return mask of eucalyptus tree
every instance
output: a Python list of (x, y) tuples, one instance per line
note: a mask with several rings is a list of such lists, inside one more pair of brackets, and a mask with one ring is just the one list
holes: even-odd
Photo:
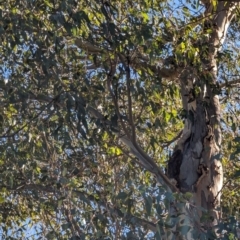
[(1, 55), (1, 76), (0, 80), (1, 100), (0, 120), (1, 124), (0, 185), (0, 209), (2, 237), (19, 239), (26, 236), (31, 239), (120, 239), (237, 239), (238, 213), (239, 139), (238, 117), (239, 113), (238, 95), (239, 73), (239, 2), (207, 0), (171, 1), (140, 0), (134, 1), (42, 0), (38, 1), (20, 0), (7, 2), (0, 7)]

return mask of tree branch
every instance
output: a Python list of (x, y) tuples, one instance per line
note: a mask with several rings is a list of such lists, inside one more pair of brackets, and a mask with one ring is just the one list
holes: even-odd
[(136, 141), (136, 135), (135, 126), (133, 118), (132, 105), (131, 90), (130, 73), (130, 59), (128, 59), (128, 63), (126, 67), (126, 71), (127, 87), (127, 93), (128, 103), (128, 107), (129, 119), (132, 132), (131, 139), (133, 142), (134, 144)]
[[(123, 135), (119, 132), (114, 132), (118, 137), (123, 144), (128, 148), (129, 148), (130, 153), (137, 157), (141, 162), (145, 169), (151, 172), (156, 177), (157, 181), (169, 191), (172, 192), (177, 192), (179, 191), (177, 187), (171, 183), (170, 179), (163, 173), (161, 169), (155, 162), (152, 158), (145, 153), (137, 143), (133, 143), (128, 136), (124, 135)], [(98, 115), (104, 122), (104, 116), (95, 109), (91, 107), (88, 107), (89, 113), (93, 112), (94, 114), (91, 116)], [(108, 119), (105, 123), (105, 125), (109, 123)]]
[(235, 14), (236, 7), (240, 4), (225, 1), (227, 2), (219, 2), (217, 8), (216, 13), (213, 19), (213, 23), (214, 29), (213, 33), (211, 35), (210, 42), (212, 47), (211, 52), (213, 58), (217, 53), (217, 52), (222, 46), (225, 39), (228, 28)]
[[(89, 201), (93, 201), (97, 203), (101, 206), (107, 209), (112, 215), (113, 213), (117, 216), (122, 218), (124, 217), (131, 222), (136, 223), (142, 227), (146, 227), (150, 230), (154, 232), (156, 232), (156, 224), (152, 222), (146, 220), (133, 215), (129, 213), (125, 215), (121, 210), (115, 207), (111, 204), (94, 197), (94, 195), (90, 195), (80, 191), (74, 190), (73, 189), (73, 193), (81, 199), (85, 199)], [(33, 184), (26, 184), (22, 189), (21, 187), (21, 191), (25, 190), (30, 191), (35, 190), (54, 194), (58, 194), (61, 195), (60, 191), (49, 186), (45, 186)]]
[(169, 146), (177, 140), (182, 136), (183, 130), (181, 130), (172, 140), (164, 142), (164, 147), (168, 147)]
[(233, 80), (228, 82), (227, 81), (221, 84), (220, 83), (220, 88), (229, 87), (240, 84), (240, 79), (235, 79), (237, 80)]
[(78, 38), (75, 41), (76, 46), (77, 46), (82, 49), (88, 52), (89, 53), (103, 53), (106, 52), (102, 49), (93, 45), (92, 43), (82, 40)]
[(108, 74), (107, 79), (107, 83), (108, 89), (112, 98), (114, 104), (118, 119), (125, 134), (129, 137), (130, 137), (130, 136), (127, 129), (122, 120), (121, 115), (120, 113), (118, 104), (117, 99), (113, 92), (111, 88), (111, 82), (116, 70), (116, 63), (114, 67), (112, 63), (111, 64), (111, 69), (109, 73)]
[(142, 68), (149, 69), (155, 74), (160, 77), (165, 78), (177, 78), (179, 75), (180, 74), (179, 69), (178, 69), (174, 67), (168, 67), (170, 68), (165, 67), (161, 67), (161, 66), (157, 64), (151, 65), (145, 62), (134, 62), (132, 63), (133, 67), (137, 68)]
[[(142, 68), (149, 69), (155, 74), (163, 78), (176, 78), (179, 74), (179, 70), (178, 70), (174, 67), (165, 67), (168, 66), (169, 64), (168, 59), (162, 59), (161, 63), (164, 67), (163, 67), (158, 64), (153, 64), (153, 65), (148, 63), (149, 58), (145, 56), (138, 52), (136, 57), (131, 59), (131, 67), (136, 68), (134, 69)], [(91, 43), (80, 39), (76, 39), (75, 42), (76, 46), (84, 50), (89, 53), (101, 54), (102, 53), (113, 52), (110, 49), (106, 50), (100, 48), (95, 46)], [(101, 66), (95, 66), (95, 64), (91, 64), (93, 65), (88, 66), (88, 69), (92, 69), (100, 67)], [(121, 60), (126, 58), (121, 54), (118, 54)], [(125, 60), (121, 63), (126, 64)]]

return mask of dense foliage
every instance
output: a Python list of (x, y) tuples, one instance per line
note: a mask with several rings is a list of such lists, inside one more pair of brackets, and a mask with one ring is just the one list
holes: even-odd
[[(53, 0), (20, 0), (6, 2), (0, 6), (0, 50), (1, 60), (0, 92), (1, 96), (0, 123), (0, 211), (2, 239), (24, 239), (27, 233), (28, 239), (116, 239), (160, 239), (162, 227), (168, 227), (168, 209), (172, 198), (179, 198), (183, 202), (188, 200), (189, 195), (173, 195), (166, 190), (129, 150), (119, 139), (119, 135), (129, 133), (142, 148), (157, 164), (165, 172), (166, 164), (173, 150), (174, 142), (179, 138), (186, 114), (182, 107), (181, 93), (177, 75), (190, 65), (195, 67), (197, 74), (204, 71), (201, 60), (207, 52), (204, 42), (211, 30), (204, 25), (205, 18), (199, 18), (205, 7), (198, 1), (167, 1), (145, 0), (130, 1), (70, 0), (65, 1)], [(231, 221), (230, 225), (222, 226), (235, 235), (235, 223), (238, 218), (239, 178), (239, 95), (237, 85), (240, 57), (238, 48), (239, 26), (237, 16), (231, 26), (225, 43), (218, 55), (219, 75), (219, 94), (222, 105), (222, 121), (223, 143), (221, 156), (225, 174), (222, 202), (224, 219)], [(187, 227), (182, 230), (183, 235), (188, 231)], [(213, 0), (211, 4), (218, 4)]]

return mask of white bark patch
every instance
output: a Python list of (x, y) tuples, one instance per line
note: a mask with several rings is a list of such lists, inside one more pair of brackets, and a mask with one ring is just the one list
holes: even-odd
[(214, 206), (218, 206), (220, 205), (221, 189), (222, 191), (223, 181), (223, 174), (222, 163), (219, 161), (215, 159), (214, 159), (212, 163), (211, 168), (213, 176), (213, 181), (211, 189), (212, 193), (214, 197), (213, 202)]
[(185, 122), (183, 131), (182, 136), (179, 140), (177, 144), (179, 149), (182, 150), (183, 150), (183, 146), (186, 141), (190, 136), (191, 135), (192, 123), (187, 119), (185, 119)]

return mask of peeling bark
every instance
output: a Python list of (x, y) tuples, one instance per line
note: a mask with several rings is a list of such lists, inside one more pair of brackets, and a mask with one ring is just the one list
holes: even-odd
[[(209, 53), (208, 59), (204, 59), (202, 64), (206, 66), (206, 69), (210, 69), (208, 72), (208, 78), (206, 78), (206, 73), (200, 73), (195, 82), (193, 83), (194, 76), (188, 75), (188, 79), (185, 78), (186, 74), (181, 79), (181, 89), (183, 101), (183, 107), (188, 113), (182, 137), (177, 144), (176, 149), (168, 164), (168, 169), (169, 177), (174, 178), (177, 182), (177, 186), (181, 192), (193, 192), (193, 197), (192, 202), (195, 207), (195, 213), (197, 213), (198, 224), (205, 208), (210, 216), (209, 220), (201, 226), (203, 230), (216, 226), (221, 217), (220, 206), (221, 191), (223, 184), (223, 173), (221, 161), (218, 158), (222, 141), (220, 125), (220, 118), (221, 110), (218, 96), (214, 93), (217, 86), (217, 65), (215, 56), (223, 44), (230, 22), (234, 15), (234, 10), (237, 3), (227, 3), (219, 2), (216, 13), (212, 19), (212, 26), (216, 26), (208, 41)], [(192, 91), (194, 91), (194, 84), (201, 88), (203, 92), (193, 97)], [(189, 235), (187, 239), (192, 239)]]
[[(182, 193), (189, 192), (193, 192), (192, 204), (196, 207), (191, 212), (193, 214), (197, 215), (197, 221), (199, 225), (203, 207), (207, 210), (210, 216), (210, 220), (203, 225), (203, 229), (207, 229), (212, 227), (217, 224), (221, 216), (220, 210), (220, 192), (222, 188), (223, 180), (223, 176), (222, 165), (218, 158), (220, 150), (221, 141), (220, 118), (220, 107), (218, 98), (209, 91), (209, 101), (206, 102), (203, 95), (196, 96), (194, 105), (187, 99), (188, 105), (187, 103), (188, 118), (186, 119), (182, 137), (178, 142), (174, 153), (168, 164), (168, 172), (170, 178), (174, 178), (177, 182), (177, 186)], [(189, 211), (182, 210), (186, 214), (190, 213)], [(187, 239), (193, 239), (189, 235)], [(192, 227), (195, 224), (193, 220)]]

